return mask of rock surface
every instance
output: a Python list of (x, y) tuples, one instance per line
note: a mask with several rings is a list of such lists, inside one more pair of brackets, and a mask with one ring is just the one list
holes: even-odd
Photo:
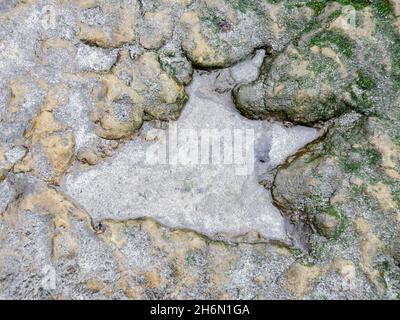
[[(156, 1), (114, 0), (63, 1), (59, 0), (0, 0), (0, 298), (33, 299), (396, 299), (400, 297), (399, 233), (400, 213), (400, 108), (400, 14), (398, 1), (301, 0), (160, 0)], [(180, 130), (224, 129), (254, 133), (254, 144), (237, 161), (223, 163), (190, 164), (193, 141), (178, 132), (183, 144), (182, 158), (157, 157), (148, 150), (161, 150), (175, 125)]]

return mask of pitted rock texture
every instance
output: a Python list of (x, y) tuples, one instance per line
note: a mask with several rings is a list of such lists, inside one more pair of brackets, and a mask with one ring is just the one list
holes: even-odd
[[(399, 298), (400, 278), (396, 250), (399, 237), (399, 133), (397, 124), (399, 117), (399, 69), (397, 49), (400, 43), (397, 1), (376, 1), (371, 3), (354, 1), (320, 1), (321, 14), (316, 17), (315, 23), (294, 42), (288, 45), (280, 54), (266, 62), (263, 75), (255, 82), (236, 87), (234, 96), (238, 109), (245, 115), (251, 118), (273, 117), (314, 126), (330, 119), (330, 126), (324, 136), (304, 149), (279, 168), (272, 187), (274, 202), (295, 224), (297, 240), (306, 248), (306, 253), (299, 252), (302, 261), (316, 267), (338, 256), (346, 260), (357, 261), (379, 295), (385, 298)], [(354, 4), (353, 8), (343, 7), (343, 4)]]
[[(9, 299), (311, 299), (396, 299), (400, 297), (399, 233), (400, 213), (399, 88), (400, 16), (399, 1), (301, 0), (75, 0), (2, 0), (0, 10), (0, 298)], [(141, 146), (153, 143), (149, 130), (159, 128), (163, 132), (174, 123), (190, 129), (211, 126), (254, 129), (258, 133), (253, 158), (255, 172), (246, 179), (234, 176), (229, 168), (220, 168), (212, 180), (207, 170), (182, 168), (179, 176), (168, 168), (147, 168), (139, 163)], [(196, 214), (187, 209), (180, 220), (178, 207), (189, 208), (197, 203), (195, 191), (209, 196)], [(196, 180), (202, 174), (209, 178)], [(200, 188), (208, 181), (206, 191)]]
[[(190, 99), (178, 120), (170, 123), (165, 129), (156, 129), (150, 124), (144, 125), (139, 135), (118, 150), (118, 154), (95, 166), (77, 164), (69, 170), (62, 185), (64, 190), (84, 207), (97, 220), (107, 219), (111, 218), (121, 220), (146, 216), (172, 227), (189, 228), (210, 236), (220, 233), (242, 234), (252, 230), (257, 232), (263, 237), (277, 240), (288, 241), (285, 228), (285, 220), (272, 204), (270, 195), (258, 182), (286, 158), (311, 141), (317, 138), (320, 133), (314, 129), (297, 126), (290, 128), (266, 121), (255, 121), (244, 118), (235, 109), (230, 96), (229, 83), (234, 84), (237, 79), (250, 74), (241, 74), (241, 69), (248, 71), (253, 67), (257, 70), (255, 60), (262, 61), (262, 55), (258, 54), (253, 61), (245, 61), (234, 67), (215, 72), (196, 72), (192, 82), (186, 89)], [(215, 131), (218, 145), (221, 149), (228, 146), (223, 142), (219, 143), (218, 137), (235, 138), (235, 129), (245, 143), (254, 138), (254, 151), (249, 152), (244, 145), (238, 145), (232, 150), (231, 163), (222, 154), (211, 148), (210, 157), (221, 156), (219, 163), (210, 161), (200, 152), (202, 143)], [(149, 155), (153, 149), (154, 153), (165, 154), (159, 161), (149, 161)], [(184, 157), (186, 150), (197, 154), (194, 159), (189, 158), (190, 163), (185, 164)], [(169, 161), (174, 157), (173, 153), (176, 148), (177, 163)], [(194, 136), (188, 136), (188, 130), (193, 130)], [(176, 142), (171, 141), (176, 136)]]
[[(295, 261), (295, 257), (286, 246), (267, 242), (247, 243), (253, 235), (246, 235), (236, 239), (237, 243), (230, 243), (212, 240), (190, 230), (168, 228), (149, 218), (123, 221), (103, 220), (101, 227), (95, 225), (88, 214), (80, 209), (58, 190), (46, 186), (34, 179), (24, 179), (14, 182), (19, 191), (19, 199), (11, 204), (1, 217), (1, 263), (0, 273), (2, 297), (45, 299), (219, 299), (279, 299), (300, 298), (309, 293), (314, 286), (323, 285), (327, 276), (335, 285), (329, 289), (330, 294), (352, 298), (372, 298), (376, 297), (365, 276), (351, 261), (336, 260), (321, 267), (304, 266)], [(48, 272), (49, 268), (56, 270), (56, 288), (43, 288), (37, 285)], [(347, 288), (348, 282), (355, 287)]]

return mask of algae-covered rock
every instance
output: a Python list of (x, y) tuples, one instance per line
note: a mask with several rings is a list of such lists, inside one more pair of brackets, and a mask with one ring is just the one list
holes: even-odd
[(264, 47), (269, 47), (273, 50), (280, 50), (304, 28), (313, 16), (313, 10), (306, 6), (296, 6), (298, 1), (294, 1), (292, 5), (285, 3), (274, 3), (269, 1), (225, 0), (212, 1), (208, 0), (195, 1), (190, 10), (186, 11), (181, 17), (181, 23), (186, 30), (186, 34), (182, 43), (182, 48), (194, 65), (202, 68), (225, 67), (239, 61), (251, 53), (255, 48)]
[(327, 120), (353, 110), (365, 115), (386, 114), (394, 108), (399, 84), (399, 67), (396, 53), (399, 45), (399, 33), (396, 27), (396, 21), (391, 11), (383, 13), (383, 9), (377, 4), (354, 8), (349, 12), (349, 8), (332, 1), (321, 13), (300, 37), (291, 43), (281, 52), (265, 62), (264, 73), (257, 82), (236, 88), (234, 96), (237, 107), (246, 116), (253, 118), (262, 118), (270, 116), (299, 123), (312, 124)]
[(94, 122), (99, 124), (96, 132), (100, 137), (108, 139), (118, 139), (130, 136), (140, 128), (144, 120), (163, 120), (165, 121), (177, 119), (187, 99), (183, 86), (162, 69), (155, 53), (145, 52), (135, 61), (131, 59), (127, 51), (122, 51), (119, 58), (119, 62), (114, 66), (112, 75), (99, 76), (99, 85), (94, 88), (92, 96), (96, 102), (96, 106), (92, 112), (92, 118)]

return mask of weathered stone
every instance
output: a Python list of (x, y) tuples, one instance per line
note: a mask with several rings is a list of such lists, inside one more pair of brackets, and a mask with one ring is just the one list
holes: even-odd
[(241, 60), (248, 55), (257, 47), (268, 46), (276, 50), (281, 49), (293, 37), (297, 35), (312, 18), (312, 10), (304, 6), (286, 6), (282, 4), (273, 4), (266, 1), (258, 3), (250, 1), (230, 1), (220, 0), (216, 1), (200, 0), (196, 9), (186, 11), (181, 17), (180, 21), (186, 31), (186, 35), (182, 43), (182, 47), (185, 53), (194, 64), (202, 68), (225, 67)]
[(296, 299), (300, 299), (304, 297), (310, 290), (310, 285), (312, 285), (312, 281), (318, 277), (320, 271), (318, 267), (314, 266), (308, 267), (309, 266), (304, 266), (298, 263), (296, 263), (291, 266), (286, 275), (284, 286)]
[(125, 44), (134, 42), (135, 38), (135, 24), (138, 16), (139, 6), (136, 0), (111, 1), (97, 0), (91, 0), (87, 1), (74, 1), (80, 10), (79, 31), (78, 38), (90, 45), (104, 47), (119, 47)]
[(313, 223), (319, 233), (324, 236), (328, 238), (330, 238), (334, 237), (337, 232), (339, 226), (341, 222), (339, 217), (332, 214), (326, 213), (320, 213), (322, 214), (317, 214), (314, 218), (314, 219)]
[(0, 170), (0, 182), (3, 182), (5, 179), (7, 175), (7, 171), (3, 168), (1, 169)]
[[(398, 1), (324, 1), (174, 0), (140, 1), (133, 0), (31, 1), (0, 1), (0, 298), (21, 299), (398, 299), (400, 290), (398, 247), (400, 216), (400, 149), (399, 144), (400, 22)], [(143, 146), (160, 144), (168, 122), (177, 120), (187, 129), (220, 128), (227, 123), (234, 129), (259, 129), (254, 150), (254, 174), (250, 177), (235, 176), (226, 168), (192, 167), (174, 171), (168, 164), (152, 167), (141, 164)], [(274, 123), (271, 118), (319, 127), (323, 130)], [(72, 175), (82, 176), (73, 183), (73, 199), (64, 194)], [(263, 121), (245, 119), (236, 112), (230, 96), (232, 90), (237, 109), (246, 117)], [(298, 148), (323, 133), (321, 137), (294, 154)], [(55, 276), (54, 282), (43, 283), (43, 275)], [(226, 68), (208, 73), (194, 69)], [(283, 217), (271, 203), (269, 190)], [(252, 62), (247, 61), (259, 47)], [(147, 131), (154, 127), (158, 133)]]
[[(230, 98), (229, 88), (225, 94), (216, 94), (217, 83), (224, 73), (230, 75), (235, 68), (202, 74), (196, 72), (193, 82), (186, 89), (191, 99), (176, 122), (171, 122), (165, 130), (154, 128), (154, 123), (146, 123), (141, 129), (140, 134), (131, 141), (127, 141), (114, 156), (95, 166), (74, 166), (65, 177), (63, 189), (89, 211), (96, 220), (108, 219), (125, 220), (130, 218), (151, 217), (168, 226), (193, 229), (209, 236), (222, 233), (229, 234), (242, 234), (251, 231), (258, 231), (262, 237), (285, 241), (286, 236), (284, 219), (272, 204), (268, 195), (259, 183), (259, 174), (269, 170), (285, 160), (287, 156), (318, 136), (320, 132), (310, 128), (298, 127), (286, 128), (282, 125), (272, 124), (266, 121), (255, 122), (242, 117), (235, 109)], [(217, 143), (224, 142), (221, 138), (233, 136), (235, 130), (250, 144), (254, 133), (254, 156), (250, 150), (241, 161), (235, 154), (244, 147), (236, 146), (231, 155), (226, 156), (215, 148), (208, 156), (200, 151), (202, 141), (207, 143), (208, 135)], [(190, 145), (194, 150), (194, 155), (186, 160), (187, 138), (190, 133)], [(224, 165), (230, 158), (236, 162)], [(89, 152), (99, 153), (96, 148)], [(246, 64), (254, 65), (251, 60)], [(211, 149), (217, 144), (213, 143)]]
[(400, 266), (400, 242), (399, 240), (395, 240), (393, 244), (393, 257), (394, 259), (398, 266), (399, 264)]
[(173, 120), (177, 118), (187, 100), (187, 96), (182, 85), (178, 84), (172, 77), (162, 70), (159, 62), (155, 54), (150, 52), (143, 53), (136, 61), (131, 60), (127, 51), (120, 52), (119, 62), (113, 69), (113, 74), (101, 76), (99, 85), (93, 91), (92, 96), (96, 102), (96, 106), (92, 113), (92, 118), (94, 122), (100, 124), (96, 132), (100, 137), (108, 139), (118, 139), (130, 136), (140, 128), (144, 120)]
[(96, 106), (92, 113), (92, 120), (99, 125), (96, 132), (100, 137), (108, 139), (118, 139), (132, 135), (137, 130), (140, 128), (143, 122), (143, 98), (121, 80), (113, 75), (101, 76), (99, 86), (95, 88), (92, 94), (93, 98), (97, 101)]
[(77, 157), (81, 162), (86, 163), (90, 165), (94, 165), (98, 163), (99, 161), (99, 156), (96, 151), (91, 148), (86, 148), (77, 154)]
[(150, 12), (146, 12), (143, 17), (144, 21), (144, 34), (141, 35), (140, 39), (140, 43), (144, 48), (149, 49), (157, 49), (161, 47), (164, 43), (172, 37), (173, 28), (172, 13), (170, 9), (159, 10), (161, 11)]
[[(3, 235), (0, 240), (2, 247), (0, 254), (3, 262), (0, 268), (0, 278), (3, 283), (2, 295), (6, 297), (13, 295), (18, 297), (45, 298), (61, 295), (65, 298), (73, 298), (78, 294), (83, 298), (93, 297), (102, 298), (148, 298), (161, 296), (167, 298), (221, 297), (230, 298), (260, 298), (267, 297), (274, 284), (260, 280), (270, 278), (273, 272), (281, 273), (281, 268), (287, 265), (285, 257), (280, 255), (273, 245), (266, 244), (252, 245), (243, 244), (233, 245), (211, 240), (193, 231), (167, 228), (150, 219), (129, 220), (122, 222), (110, 220), (102, 221), (104, 232), (96, 233), (89, 216), (74, 205), (62, 193), (33, 181), (34, 186), (26, 181), (20, 181), (20, 187), (24, 190), (17, 202), (12, 204), (0, 219), (0, 227)], [(42, 269), (47, 267), (54, 268), (56, 277), (64, 281), (57, 281), (57, 287), (46, 290), (34, 290), (40, 285)], [(16, 274), (24, 268), (30, 268), (29, 276), (31, 280), (22, 289), (18, 287), (20, 281), (14, 281)], [(41, 246), (41, 253), (35, 257), (27, 248)], [(244, 290), (238, 294), (238, 289), (242, 283), (255, 283)], [(39, 237), (38, 233), (47, 230), (51, 237)], [(15, 265), (12, 270), (7, 267), (10, 263)], [(68, 275), (72, 267), (74, 276)], [(254, 261), (250, 266), (247, 261)], [(16, 243), (24, 245), (16, 247)]]
[(379, 7), (373, 6), (354, 11), (354, 23), (349, 17), (350, 13), (336, 3), (331, 3), (324, 11), (314, 24), (295, 42), (289, 45), (280, 54), (266, 62), (263, 76), (255, 82), (238, 87), (234, 93), (237, 106), (244, 115), (251, 118), (262, 118), (268, 116), (300, 123), (312, 124), (327, 120), (352, 110), (367, 115), (390, 113), (396, 100), (398, 82), (394, 52), (398, 42), (398, 35), (391, 16), (382, 17)]
[[(335, 122), (326, 135), (320, 142), (310, 145), (279, 170), (272, 189), (275, 202), (291, 217), (302, 216), (308, 223), (312, 223), (318, 233), (329, 239), (329, 243), (317, 237), (311, 237), (307, 240), (313, 260), (330, 259), (333, 255), (340, 254), (343, 258), (359, 250), (362, 262), (361, 268), (382, 297), (387, 292), (382, 285), (382, 280), (397, 291), (399, 283), (395, 275), (398, 267), (382, 261), (391, 261), (391, 253), (384, 247), (391, 248), (390, 238), (399, 236), (399, 207), (392, 196), (400, 191), (395, 174), (399, 167), (391, 162), (398, 156), (390, 142), (393, 138), (386, 137), (385, 147), (377, 141), (376, 136), (385, 129), (387, 133), (396, 135), (397, 130), (392, 122), (376, 118), (366, 119), (362, 117), (346, 116)], [(377, 214), (381, 217), (378, 222), (374, 220)], [(351, 242), (350, 248), (343, 245), (347, 242)], [(359, 215), (369, 218), (369, 223)], [(356, 236), (358, 241), (351, 240)]]

